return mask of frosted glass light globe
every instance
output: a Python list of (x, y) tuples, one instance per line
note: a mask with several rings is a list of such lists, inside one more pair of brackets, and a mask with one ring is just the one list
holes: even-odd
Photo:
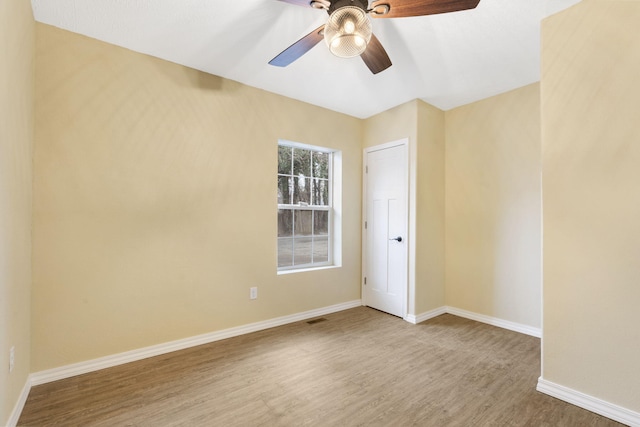
[(369, 18), (364, 10), (360, 8), (352, 6), (345, 6), (334, 11), (330, 16), (324, 30), (324, 37), (330, 51), (336, 56), (346, 58), (357, 56), (362, 54), (365, 50), (371, 38), (372, 32), (372, 27)]

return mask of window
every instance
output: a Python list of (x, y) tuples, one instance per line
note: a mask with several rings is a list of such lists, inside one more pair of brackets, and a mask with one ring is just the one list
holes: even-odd
[(331, 265), (333, 261), (332, 252), (333, 241), (332, 224), (333, 219), (332, 188), (332, 170), (334, 153), (327, 149), (294, 143), (279, 142), (278, 153), (278, 270), (288, 270)]

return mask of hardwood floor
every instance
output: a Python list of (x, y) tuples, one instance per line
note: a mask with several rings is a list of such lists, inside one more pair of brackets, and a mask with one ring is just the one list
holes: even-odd
[(540, 339), (445, 314), (416, 326), (369, 308), (361, 307), (325, 316), (326, 320), (311, 324), (300, 322), (205, 345), (35, 387), (31, 391), (18, 425), (33, 426), (59, 425), (72, 426), (466, 426), (616, 426), (620, 424), (535, 391), (540, 371)]

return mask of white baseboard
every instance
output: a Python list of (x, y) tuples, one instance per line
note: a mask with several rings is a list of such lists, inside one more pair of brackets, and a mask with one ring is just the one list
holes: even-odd
[(446, 312), (450, 314), (484, 323), (505, 329), (521, 333), (539, 338), (543, 335), (541, 329), (522, 324), (501, 319), (480, 314), (471, 312), (462, 309), (446, 306)]
[(413, 324), (417, 324), (446, 313), (446, 307), (443, 306), (418, 315), (414, 315), (410, 314), (403, 319), (409, 322)]
[(634, 427), (640, 427), (640, 413), (632, 411), (567, 387), (548, 381), (540, 377), (537, 386), (537, 391), (546, 394), (582, 408), (619, 422)]
[(34, 373), (29, 376), (31, 386), (39, 385), (62, 379), (128, 363), (200, 345), (283, 325), (361, 306), (361, 299), (348, 302), (259, 322), (196, 336), (161, 344), (81, 362), (47, 370)]
[(31, 389), (31, 384), (30, 377), (28, 377), (22, 390), (18, 400), (14, 407), (13, 411), (11, 413), (7, 423), (7, 427), (15, 427), (17, 424)]
[(422, 322), (446, 313), (476, 321), (509, 330), (540, 338), (542, 335), (541, 329), (501, 319), (480, 314), (449, 306), (443, 306), (418, 315), (407, 315), (404, 319), (409, 322), (415, 324)]

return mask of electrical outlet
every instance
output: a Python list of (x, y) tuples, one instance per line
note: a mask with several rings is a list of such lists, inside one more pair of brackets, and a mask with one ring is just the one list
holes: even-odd
[(9, 372), (11, 373), (13, 371), (15, 363), (15, 346), (12, 346), (10, 349), (9, 360)]
[(258, 288), (256, 287), (251, 287), (250, 290), (250, 299), (257, 299), (258, 295)]

